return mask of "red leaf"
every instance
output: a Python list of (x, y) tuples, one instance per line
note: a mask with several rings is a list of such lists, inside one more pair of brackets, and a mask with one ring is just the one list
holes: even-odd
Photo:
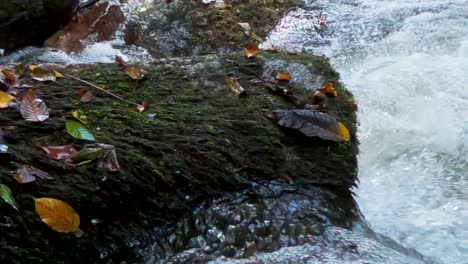
[(72, 144), (68, 145), (59, 146), (45, 145), (38, 145), (38, 147), (42, 148), (49, 156), (51, 158), (55, 160), (59, 160), (70, 159), (71, 155), (77, 152), (77, 151)]

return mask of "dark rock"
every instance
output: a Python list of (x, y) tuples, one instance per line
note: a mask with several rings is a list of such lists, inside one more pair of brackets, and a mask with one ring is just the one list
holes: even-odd
[(29, 45), (41, 45), (48, 37), (59, 29), (63, 25), (70, 20), (79, 2), (78, 0), (10, 0), (8, 1), (0, 1), (0, 49), (4, 49), (7, 52)]

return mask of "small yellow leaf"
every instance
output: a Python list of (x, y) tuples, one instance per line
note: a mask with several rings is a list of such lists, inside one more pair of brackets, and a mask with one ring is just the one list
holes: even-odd
[(34, 65), (33, 64), (29, 65), (29, 70), (32, 71), (36, 68), (38, 67), (38, 65)]
[(79, 121), (84, 124), (88, 124), (89, 122), (89, 120), (82, 110), (78, 109), (72, 111), (72, 116)]
[(5, 108), (9, 106), (9, 102), (15, 98), (9, 94), (8, 94), (4, 92), (0, 91), (0, 108)]
[(53, 70), (54, 73), (57, 78), (62, 78), (65, 76), (63, 74), (55, 70)]
[(318, 89), (327, 95), (331, 96), (335, 96), (335, 98), (338, 94), (334, 86), (334, 83), (332, 82), (328, 82), (328, 83), (320, 88)]
[(35, 209), (41, 220), (54, 230), (58, 232), (65, 233), (72, 233), (76, 232), (79, 228), (80, 218), (73, 208), (66, 203), (60, 200), (52, 198), (36, 198), (35, 201)]
[(291, 79), (291, 77), (289, 73), (284, 72), (282, 73), (278, 73), (276, 77), (275, 78), (280, 81), (290, 81)]
[(345, 125), (343, 123), (339, 122), (338, 123), (338, 136), (345, 141), (349, 141), (350, 139), (350, 135), (349, 131)]

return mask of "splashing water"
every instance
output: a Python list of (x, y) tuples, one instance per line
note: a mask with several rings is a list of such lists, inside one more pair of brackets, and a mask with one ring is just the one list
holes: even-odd
[[(468, 1), (462, 0), (341, 0), (327, 1), (323, 0), (306, 3), (315, 10), (295, 10), (282, 20), (263, 46), (273, 45), (281, 49), (295, 51), (300, 50), (327, 55), (340, 73), (343, 81), (353, 92), (359, 105), (361, 151), (360, 158), (360, 185), (356, 191), (361, 210), (374, 230), (390, 237), (406, 246), (412, 247), (442, 263), (468, 263), (468, 54)], [(316, 33), (317, 15), (316, 6), (327, 16), (328, 29), (321, 33)]]

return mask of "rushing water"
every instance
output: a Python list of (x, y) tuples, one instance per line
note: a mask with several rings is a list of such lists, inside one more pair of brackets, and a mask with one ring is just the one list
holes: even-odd
[(315, 33), (317, 11), (295, 10), (282, 20), (265, 45), (272, 44), (286, 50), (301, 50), (328, 55), (342, 77), (343, 82), (352, 90), (359, 105), (361, 152), (359, 159), (360, 167), (360, 185), (356, 191), (358, 202), (364, 215), (374, 230), (443, 263), (468, 263), (468, 0), (324, 0), (320, 1), (308, 1), (310, 6), (318, 7), (327, 17), (328, 28), (322, 35)]

